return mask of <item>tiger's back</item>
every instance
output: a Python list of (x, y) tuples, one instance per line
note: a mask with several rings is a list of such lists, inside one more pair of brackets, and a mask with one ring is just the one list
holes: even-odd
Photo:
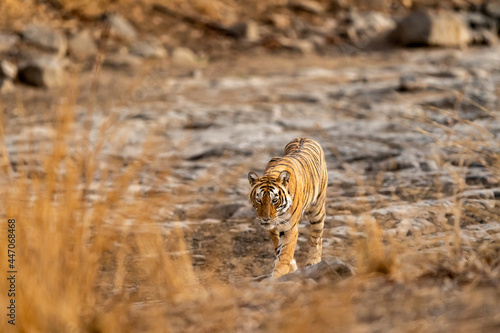
[(326, 164), (323, 150), (317, 142), (308, 138), (297, 138), (287, 144), (284, 150), (283, 156), (279, 158), (273, 158), (266, 167), (263, 177), (267, 176), (272, 180), (283, 171), (287, 171), (290, 173), (289, 188), (288, 192), (294, 195), (294, 200), (291, 209), (296, 210), (302, 209), (301, 213), (305, 212), (311, 204), (315, 203), (321, 193), (326, 192), (328, 178)]

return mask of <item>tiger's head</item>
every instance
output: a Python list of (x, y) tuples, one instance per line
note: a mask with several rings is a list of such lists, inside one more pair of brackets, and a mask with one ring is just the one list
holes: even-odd
[(259, 178), (257, 174), (253, 172), (248, 173), (248, 179), (252, 189), (250, 195), (250, 201), (257, 212), (257, 219), (261, 226), (268, 230), (276, 228), (280, 231), (284, 231), (289, 230), (287, 212), (292, 204), (292, 199), (287, 190), (290, 177), (289, 171), (282, 171), (277, 178), (273, 178), (266, 176)]

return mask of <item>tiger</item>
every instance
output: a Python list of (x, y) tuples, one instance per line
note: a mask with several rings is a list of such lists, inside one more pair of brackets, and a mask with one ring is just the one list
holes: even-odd
[(287, 144), (281, 157), (274, 157), (268, 163), (261, 178), (254, 172), (248, 172), (248, 179), (251, 187), (250, 201), (257, 213), (256, 220), (264, 229), (268, 230), (273, 244), (276, 258), (271, 276), (276, 278), (297, 270), (297, 266), (294, 256), (298, 235), (298, 226), (302, 216), (305, 213), (309, 214), (310, 226), (309, 248), (306, 266), (310, 266), (320, 262), (322, 253), (322, 238), (325, 216), (325, 205), (328, 177), (323, 148), (311, 138), (296, 138)]

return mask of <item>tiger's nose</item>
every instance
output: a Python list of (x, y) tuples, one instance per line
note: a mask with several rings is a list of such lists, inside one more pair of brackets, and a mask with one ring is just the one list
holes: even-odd
[(264, 223), (268, 223), (270, 220), (270, 218), (268, 217), (262, 217), (261, 219)]

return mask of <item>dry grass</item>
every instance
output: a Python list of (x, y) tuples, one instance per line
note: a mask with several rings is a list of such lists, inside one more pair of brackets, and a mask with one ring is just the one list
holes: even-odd
[[(185, 239), (180, 230), (167, 230), (161, 226), (172, 212), (175, 203), (186, 202), (203, 182), (212, 181), (209, 176), (181, 194), (160, 193), (148, 196), (133, 190), (134, 181), (147, 164), (154, 164), (155, 142), (147, 141), (140, 157), (126, 166), (120, 163), (91, 163), (104, 158), (99, 154), (104, 140), (114, 141), (111, 122), (103, 122), (101, 141), (81, 147), (85, 154), (79, 154), (72, 148), (71, 134), (75, 127), (75, 98), (69, 98), (58, 107), (54, 121), (55, 139), (36, 157), (22, 156), (28, 163), (15, 172), (5, 163), (2, 173), (2, 219), (15, 218), (17, 222), (17, 242), (16, 263), (19, 271), (16, 297), (18, 318), (16, 331), (32, 332), (203, 331), (281, 331), (300, 332), (310, 329), (322, 332), (369, 331), (391, 327), (407, 327), (409, 331), (451, 329), (493, 329), (499, 322), (494, 313), (499, 294), (496, 288), (500, 276), (499, 249), (486, 243), (465, 245), (459, 234), (464, 202), (457, 196), (464, 190), (463, 175), (449, 163), (442, 166), (454, 176), (456, 185), (453, 233), (447, 235), (450, 247), (433, 255), (420, 253), (419, 239), (398, 239), (384, 233), (375, 217), (363, 214), (357, 224), (367, 237), (354, 240), (350, 255), (358, 269), (358, 275), (342, 282), (292, 283), (278, 285), (268, 282), (257, 284), (243, 280), (222, 284), (216, 271), (194, 270)], [(480, 146), (459, 138), (436, 142), (441, 147), (452, 145), (465, 158), (476, 161), (488, 158), (494, 175), (498, 177), (498, 155), (483, 154), (485, 146), (497, 143), (487, 139), (489, 134), (480, 127), (479, 132), (487, 137)], [(370, 191), (368, 185), (359, 181), (361, 197)], [(483, 312), (488, 319), (486, 327), (477, 320)], [(2, 319), (1, 330), (7, 332), (13, 329)], [(8, 303), (6, 293), (1, 293), (0, 304)], [(7, 290), (6, 279), (1, 279), (0, 290)], [(6, 237), (1, 237), (0, 248), (6, 249)], [(34, 165), (41, 166), (41, 172), (29, 172)], [(235, 266), (230, 274), (237, 274), (242, 267)], [(2, 236), (7, 228), (2, 222)], [(7, 259), (2, 255), (2, 268)], [(214, 261), (226, 259), (217, 256)]]
[[(15, 218), (17, 222), (17, 324), (14, 330), (4, 318), (0, 322), (0, 332), (154, 332), (171, 331), (204, 332), (222, 331), (359, 332), (385, 331), (434, 332), (442, 331), (469, 332), (473, 331), (494, 332), (500, 327), (499, 313), (500, 249), (497, 241), (472, 242), (461, 238), (461, 226), (480, 218), (493, 222), (498, 221), (498, 203), (491, 212), (471, 205), (460, 195), (466, 190), (463, 167), (472, 162), (484, 164), (495, 178), (500, 178), (500, 157), (497, 140), (484, 128), (459, 117), (454, 120), (469, 128), (471, 135), (464, 136), (447, 127), (428, 120), (428, 124), (442, 130), (447, 136), (428, 135), (435, 139), (436, 161), (441, 171), (453, 179), (452, 193), (447, 193), (439, 183), (427, 190), (408, 188), (379, 205), (385, 207), (397, 204), (403, 196), (416, 202), (424, 197), (441, 198), (450, 196), (453, 200), (450, 216), (436, 213), (435, 225), (440, 234), (430, 241), (442, 242), (437, 251), (419, 237), (400, 237), (384, 232), (384, 219), (367, 213), (371, 206), (364, 200), (367, 195), (376, 195), (382, 179), (367, 183), (344, 163), (347, 177), (357, 177), (357, 198), (350, 210), (359, 212), (359, 218), (351, 227), (368, 236), (349, 240), (348, 247), (333, 253), (357, 267), (358, 275), (342, 281), (258, 283), (245, 279), (254, 275), (255, 255), (263, 252), (258, 243), (247, 242), (253, 252), (234, 255), (231, 237), (224, 226), (203, 226), (184, 231), (166, 228), (164, 224), (175, 221), (175, 205), (196, 202), (198, 187), (217, 182), (210, 170), (200, 180), (174, 192), (145, 193), (135, 190), (140, 174), (153, 172), (158, 164), (155, 155), (166, 148), (152, 139), (146, 141), (140, 156), (131, 162), (107, 158), (101, 151), (106, 142), (125, 146), (117, 132), (115, 119), (111, 116), (100, 124), (92, 124), (103, 135), (95, 142), (84, 141), (75, 146), (74, 135), (79, 127), (75, 117), (76, 93), (70, 89), (60, 95), (67, 96), (61, 103), (52, 105), (54, 138), (48, 142), (39, 143), (35, 133), (30, 141), (37, 154), (20, 154), (17, 158), (17, 170), (13, 170), (6, 150), (4, 137), (8, 119), (0, 116), (0, 226), (1, 271), (6, 272), (6, 219)], [(172, 6), (192, 6), (196, 12), (217, 19), (221, 14), (238, 11), (238, 1), (183, 1), (171, 1)], [(192, 234), (215, 238), (204, 267), (194, 267), (191, 252)], [(8, 0), (0, 3), (0, 13), (8, 9), (9, 17), (22, 18), (32, 1)], [(131, 2), (101, 1), (99, 9), (87, 9), (94, 4), (68, 0), (59, 2), (68, 10), (93, 11)], [(228, 182), (246, 173), (246, 165), (240, 165), (223, 178)], [(7, 279), (0, 280), (0, 306), (7, 304)], [(254, 2), (255, 10), (266, 11), (266, 6), (284, 1)], [(189, 216), (189, 220), (202, 219), (207, 207), (203, 206)], [(172, 172), (168, 163), (162, 166), (162, 174), (165, 178)], [(225, 196), (222, 191), (212, 199), (216, 203)]]

